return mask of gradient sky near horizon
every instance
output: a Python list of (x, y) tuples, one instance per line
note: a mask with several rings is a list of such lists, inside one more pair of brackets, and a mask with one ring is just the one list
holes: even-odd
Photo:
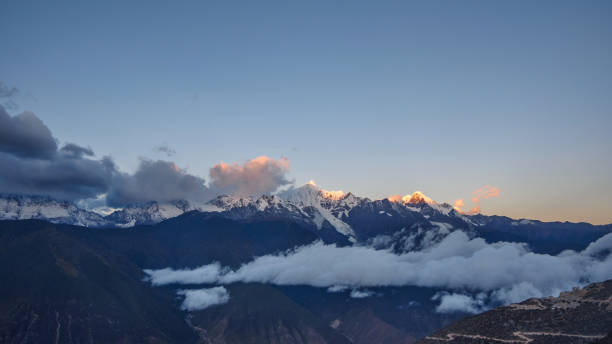
[(482, 212), (524, 218), (612, 223), (612, 2), (608, 1), (208, 1), (5, 1), (0, 2), (0, 82), (20, 89), (14, 100), (21, 110), (33, 110), (61, 141), (91, 146), (98, 156), (109, 154), (125, 172), (135, 170), (139, 157), (166, 158), (152, 149), (165, 143), (178, 153), (170, 158), (193, 173), (208, 178), (208, 169), (219, 161), (240, 162), (261, 155), (290, 158), (292, 178), (300, 185), (312, 179), (326, 189), (340, 189), (376, 199), (420, 190), (435, 200), (451, 202), (463, 197), (469, 207), (473, 191), (487, 184), (500, 188), (500, 197), (481, 201)]

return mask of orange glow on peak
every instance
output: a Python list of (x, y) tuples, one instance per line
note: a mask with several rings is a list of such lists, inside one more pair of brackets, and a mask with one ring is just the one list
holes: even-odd
[(398, 195), (394, 195), (387, 198), (390, 202), (408, 204), (414, 204), (423, 203), (432, 204), (436, 204), (436, 202), (419, 191), (417, 191), (412, 194), (404, 196)]
[(346, 194), (345, 193), (345, 192), (341, 190), (331, 191), (325, 190), (321, 190), (322, 196), (325, 198), (329, 199), (338, 200), (344, 198)]
[(314, 180), (311, 180), (307, 182), (307, 185), (316, 186), (317, 186)]
[(396, 203), (398, 203), (402, 200), (402, 196), (400, 195), (394, 195), (387, 198), (390, 202)]
[(408, 196), (408, 195), (403, 197), (402, 200), (405, 203), (413, 204), (422, 203), (424, 202), (428, 204), (435, 204), (436, 202), (419, 191), (415, 191), (412, 195)]

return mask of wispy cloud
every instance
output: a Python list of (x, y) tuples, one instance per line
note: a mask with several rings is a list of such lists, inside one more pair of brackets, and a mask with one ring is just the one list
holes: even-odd
[(499, 197), (500, 193), (500, 189), (497, 187), (489, 185), (485, 185), (472, 193), (473, 208), (466, 212), (463, 209), (465, 203), (463, 198), (456, 200), (454, 204), (454, 209), (462, 213), (473, 214), (480, 213), (481, 209), (480, 205), (482, 199), (488, 199), (494, 197)]
[(164, 144), (154, 147), (154, 149), (153, 150), (158, 153), (161, 153), (167, 156), (167, 157), (171, 157), (175, 155), (176, 155), (176, 150), (170, 147), (168, 144), (164, 143)]

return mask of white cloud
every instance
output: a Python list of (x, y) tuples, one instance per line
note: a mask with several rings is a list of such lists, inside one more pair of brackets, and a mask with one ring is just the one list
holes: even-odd
[(225, 287), (214, 287), (212, 288), (190, 290), (181, 290), (177, 292), (179, 295), (183, 295), (185, 298), (181, 306), (181, 309), (189, 311), (200, 310), (216, 305), (227, 303), (230, 296)]
[(145, 269), (144, 272), (149, 276), (145, 279), (150, 282), (155, 286), (177, 283), (184, 284), (192, 284), (205, 283), (205, 281), (214, 281), (223, 273), (219, 263), (213, 263), (194, 269), (184, 269), (174, 270), (169, 268), (154, 270)]
[(485, 304), (486, 298), (486, 293), (480, 293), (474, 297), (468, 295), (457, 293), (450, 293), (444, 292), (442, 293), (437, 293), (431, 300), (440, 300), (440, 304), (436, 308), (436, 312), (441, 313), (445, 313), (462, 312), (476, 314), (488, 309)]
[(487, 292), (491, 300), (502, 303), (516, 302), (526, 298), (557, 294), (562, 291), (588, 283), (612, 278), (612, 234), (607, 235), (594, 242), (582, 252), (566, 251), (556, 256), (530, 252), (525, 244), (513, 243), (499, 243), (489, 244), (480, 238), (471, 239), (462, 231), (455, 231), (438, 243), (423, 250), (399, 255), (387, 250), (377, 250), (367, 247), (337, 247), (319, 242), (280, 254), (259, 257), (235, 270), (224, 268), (215, 263), (192, 270), (179, 270), (167, 269), (146, 271), (153, 285), (190, 283), (226, 284), (240, 282), (255, 282), (282, 285), (307, 285), (326, 288), (340, 285), (352, 288), (387, 286), (410, 286), (433, 287), (470, 294)]
[(337, 293), (347, 291), (345, 290), (350, 289), (346, 286), (338, 285), (334, 285), (328, 288), (327, 287), (327, 292), (332, 293)]
[(375, 294), (374, 292), (369, 290), (365, 290), (353, 289), (350, 294), (350, 297), (353, 298), (366, 298), (374, 295)]

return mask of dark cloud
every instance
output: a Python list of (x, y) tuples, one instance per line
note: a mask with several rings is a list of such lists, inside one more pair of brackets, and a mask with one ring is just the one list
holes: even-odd
[(4, 105), (5, 108), (11, 109), (15, 109), (18, 107), (17, 106), (13, 100), (13, 97), (19, 92), (17, 88), (15, 87), (10, 87), (6, 85), (2, 82), (0, 80), (0, 101), (3, 101), (0, 105)]
[(28, 159), (5, 153), (0, 153), (0, 192), (32, 195), (46, 195), (60, 199), (75, 200), (94, 197), (108, 190), (116, 170), (114, 165), (110, 158), (104, 158), (100, 160), (86, 159), (63, 154), (55, 154), (51, 159)]
[[(33, 195), (46, 195), (57, 198), (76, 201), (92, 198), (106, 197), (107, 206), (120, 207), (129, 204), (154, 201), (163, 202), (178, 200), (186, 200), (196, 202), (205, 202), (220, 194), (235, 194), (243, 196), (272, 192), (289, 182), (285, 177), (289, 167), (289, 161), (284, 158), (277, 160), (262, 156), (248, 161), (244, 165), (220, 163), (211, 168), (210, 173), (212, 179), (211, 188), (207, 187), (203, 178), (189, 173), (172, 162), (160, 160), (142, 160), (136, 172), (132, 174), (120, 173), (110, 158), (96, 159), (91, 148), (72, 143), (65, 144), (60, 149), (49, 128), (32, 112), (24, 112), (16, 116), (10, 116), (4, 107), (0, 106), (0, 185), (0, 192)], [(166, 145), (156, 147), (156, 150), (170, 156), (176, 152)]]
[(18, 89), (15, 87), (10, 87), (0, 81), (0, 98), (10, 98), (14, 96), (14, 95), (18, 93)]
[(248, 161), (241, 165), (237, 164), (230, 165), (222, 162), (210, 168), (211, 188), (217, 190), (221, 193), (241, 195), (242, 196), (263, 194), (274, 192), (280, 187), (291, 183), (286, 176), (289, 170), (289, 161), (286, 157), (276, 160), (266, 156), (261, 156)]
[(176, 154), (176, 150), (175, 150), (167, 145), (168, 144), (162, 144), (162, 145), (155, 147), (154, 150), (155, 152), (162, 153), (169, 157), (173, 156)]
[(73, 143), (68, 143), (61, 148), (60, 151), (68, 156), (76, 158), (81, 158), (84, 156), (93, 156), (94, 154), (93, 150), (89, 147), (83, 147)]
[(185, 170), (178, 167), (172, 162), (160, 160), (155, 161), (142, 159), (137, 171), (133, 175), (125, 174), (118, 174), (115, 178), (112, 187), (107, 196), (107, 201), (108, 205), (118, 207), (136, 203), (142, 203), (152, 201), (163, 202), (177, 200), (186, 200), (199, 202), (208, 200), (214, 196), (206, 186), (203, 178), (187, 173)]
[(5, 152), (26, 158), (30, 158), (49, 159), (57, 152), (57, 144), (48, 128), (36, 115), (31, 112), (27, 111), (13, 117), (8, 114), (4, 107), (0, 105), (0, 152)]
[(33, 195), (45, 195), (60, 199), (77, 200), (96, 196), (107, 191), (117, 170), (114, 164), (108, 157), (99, 160), (85, 158), (94, 156), (92, 149), (82, 147), (75, 144), (68, 144), (58, 151), (56, 142), (47, 126), (33, 113), (28, 112), (12, 117), (0, 105), (0, 173), (0, 192)]

